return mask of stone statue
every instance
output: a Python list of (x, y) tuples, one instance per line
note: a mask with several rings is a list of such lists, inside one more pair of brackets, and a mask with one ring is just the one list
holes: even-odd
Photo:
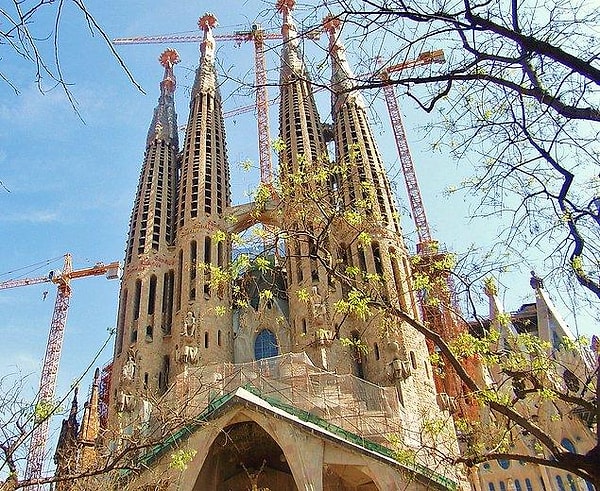
[(316, 320), (325, 322), (327, 313), (326, 311), (326, 307), (320, 294), (319, 293), (318, 286), (312, 286), (312, 291), (310, 299), (312, 316)]
[(134, 400), (132, 395), (121, 391), (119, 403), (119, 409), (118, 407), (119, 412), (127, 411), (128, 412), (132, 411), (133, 407)]
[(180, 359), (183, 363), (194, 364), (198, 361), (198, 348), (193, 346), (183, 346), (183, 352)]
[(133, 353), (129, 353), (128, 358), (124, 365), (123, 364), (122, 373), (123, 379), (126, 381), (133, 381), (135, 373), (135, 369), (136, 367)]
[(250, 472), (246, 467), (243, 462), (240, 463), (242, 467), (246, 473), (251, 484), (251, 488), (248, 488), (248, 491), (270, 491), (270, 489), (266, 487), (258, 488), (258, 483), (259, 477), (263, 470), (266, 464), (266, 460), (264, 460), (260, 468), (257, 472)]
[(194, 337), (196, 328), (196, 319), (192, 311), (188, 311), (184, 320), (184, 324), (182, 334), (184, 336)]

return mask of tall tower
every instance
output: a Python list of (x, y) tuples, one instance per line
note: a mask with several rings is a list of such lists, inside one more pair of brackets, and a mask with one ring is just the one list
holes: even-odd
[(316, 310), (322, 309), (327, 292), (327, 273), (317, 257), (318, 249), (323, 247), (323, 226), (317, 213), (313, 213), (312, 206), (317, 204), (327, 193), (328, 182), (316, 181), (315, 176), (319, 168), (328, 166), (328, 156), (322, 127), (307, 70), (299, 51), (299, 35), (291, 14), (295, 0), (278, 0), (277, 7), (283, 16), (282, 32), (283, 38), (283, 48), (281, 56), (280, 87), (280, 106), (279, 123), (282, 148), (279, 153), (279, 171), (283, 189), (283, 228), (291, 232), (286, 244), (288, 289), (289, 295), (290, 323), (297, 350), (307, 349), (315, 362), (321, 365), (327, 364), (320, 358), (321, 352), (315, 345), (315, 332), (325, 327), (326, 319), (319, 315), (312, 315), (305, 302), (296, 293), (300, 291), (310, 292)]
[[(359, 272), (350, 278), (361, 291), (366, 291), (374, 301), (389, 304), (418, 319), (419, 315), (411, 285), (411, 270), (407, 251), (402, 237), (395, 205), (382, 159), (368, 122), (365, 100), (357, 90), (352, 90), (354, 76), (348, 64), (343, 46), (339, 38), (340, 26), (338, 19), (326, 18), (324, 26), (329, 35), (329, 47), (332, 69), (332, 108), (337, 165), (340, 169), (336, 177), (336, 195), (343, 215), (354, 219), (341, 220), (333, 227), (331, 235), (332, 249), (336, 251), (336, 262), (342, 273), (350, 267)], [(343, 321), (339, 336), (355, 341), (354, 369), (355, 374), (379, 385), (396, 385), (402, 402), (414, 407), (426, 407), (435, 403), (435, 392), (428, 352), (424, 337), (394, 317), (386, 318), (384, 311), (365, 319), (350, 316)], [(335, 293), (342, 298), (348, 294), (348, 287), (341, 286)]]
[(225, 268), (229, 264), (231, 249), (229, 241), (216, 233), (227, 229), (225, 211), (230, 205), (229, 170), (226, 152), (225, 130), (219, 90), (217, 85), (215, 65), (215, 40), (211, 31), (217, 22), (213, 14), (208, 13), (200, 18), (198, 24), (205, 34), (201, 45), (201, 56), (191, 93), (190, 109), (182, 155), (181, 172), (177, 192), (175, 270), (174, 320), (179, 329), (173, 332), (174, 356), (177, 374), (188, 364), (233, 361), (232, 316), (229, 308), (224, 312), (219, 312), (219, 307), (231, 305), (230, 284), (215, 284), (211, 275), (215, 268)]
[(171, 252), (174, 238), (174, 225), (173, 221), (178, 147), (177, 120), (174, 104), (174, 94), (176, 83), (173, 67), (180, 60), (175, 50), (167, 50), (158, 58), (164, 69), (164, 77), (160, 84), (161, 92), (148, 133), (145, 154), (130, 224), (123, 277), (121, 286), (113, 367), (112, 387), (110, 412), (119, 411), (131, 411), (138, 396), (146, 392), (155, 393), (167, 389), (168, 367), (164, 367), (164, 361), (172, 351), (171, 335), (173, 326), (172, 302), (174, 283), (174, 272)]
[[(54, 457), (54, 461), (56, 465), (55, 475), (60, 477), (69, 475), (74, 473), (77, 468), (77, 441), (79, 426), (77, 421), (78, 403), (77, 398), (78, 390), (76, 386), (74, 393), (68, 418), (63, 419), (60, 433)], [(74, 485), (70, 482), (65, 480), (57, 482), (55, 488), (56, 491), (69, 491)]]
[(79, 469), (84, 471), (92, 468), (97, 464), (98, 454), (98, 450), (96, 444), (99, 437), (100, 426), (99, 405), (99, 393), (100, 373), (99, 369), (96, 369), (89, 399), (85, 404), (78, 438), (79, 446)]
[(148, 134), (146, 153), (130, 227), (125, 268), (120, 298), (118, 330), (113, 367), (112, 411), (134, 414), (139, 405), (166, 391), (171, 380), (189, 365), (218, 361), (232, 361), (232, 320), (228, 308), (225, 314), (218, 308), (231, 304), (230, 285), (216, 284), (210, 279), (215, 267), (227, 267), (232, 249), (227, 239), (220, 240), (218, 232), (226, 229), (224, 214), (230, 204), (229, 171), (226, 153), (225, 132), (215, 68), (215, 42), (212, 31), (217, 19), (211, 14), (205, 14), (198, 23), (204, 34), (200, 49), (200, 60), (193, 87), (185, 139), (181, 156), (179, 152), (174, 102), (175, 80), (172, 67), (179, 61), (176, 51), (166, 50), (159, 59), (165, 68), (165, 76), (160, 85), (161, 93)]

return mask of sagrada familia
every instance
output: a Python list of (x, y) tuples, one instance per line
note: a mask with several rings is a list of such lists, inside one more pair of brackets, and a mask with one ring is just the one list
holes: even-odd
[[(372, 303), (384, 303), (411, 318), (420, 319), (423, 313), (412, 284), (413, 264), (404, 241), (386, 171), (369, 122), (367, 105), (359, 91), (351, 89), (353, 78), (335, 22), (329, 22), (333, 128), (322, 126), (292, 15), (293, 1), (279, 0), (278, 7), (283, 16), (278, 139), (280, 189), (267, 188), (254, 202), (232, 207), (224, 118), (215, 65), (214, 17), (208, 13), (199, 22), (204, 34), (191, 97), (184, 141), (180, 145), (174, 98), (176, 52), (167, 49), (160, 58), (165, 71), (147, 138), (144, 158), (130, 223), (120, 295), (114, 356), (111, 365), (98, 373), (79, 428), (74, 411), (65, 422), (56, 455), (57, 476), (93, 468), (101, 458), (98, 442), (113, 455), (128, 452), (140, 466), (119, 472), (116, 489), (173, 490), (303, 490), (486, 489), (541, 489), (540, 470), (531, 466), (509, 471), (502, 467), (469, 471), (451, 463), (461, 450), (452, 417), (458, 402), (436, 379), (426, 339), (400, 316), (391, 316), (371, 305), (367, 314), (360, 292), (368, 291)], [(254, 262), (251, 252), (237, 250), (231, 238), (262, 223), (270, 253)], [(537, 309), (549, 318), (549, 301), (540, 286)], [(585, 430), (575, 424), (564, 437), (579, 442)], [(56, 490), (78, 489), (76, 483), (57, 482)], [(546, 476), (546, 489), (554, 489), (554, 476)], [(272, 234), (281, 237), (281, 243), (268, 244)], [(335, 155), (329, 155), (327, 142), (333, 140)], [(494, 312), (500, 309), (492, 293)]]

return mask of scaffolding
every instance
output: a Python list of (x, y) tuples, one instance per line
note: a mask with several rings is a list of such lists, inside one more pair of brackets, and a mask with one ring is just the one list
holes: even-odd
[(266, 399), (271, 399), (296, 410), (302, 410), (369, 441), (389, 446), (390, 438), (405, 436), (410, 426), (399, 401), (395, 387), (380, 387), (352, 375), (340, 375), (315, 367), (305, 353), (290, 353), (284, 355), (241, 364), (225, 363), (189, 368), (177, 378), (174, 388), (176, 401), (184, 401), (185, 416), (190, 418), (200, 413), (215, 399), (234, 392), (239, 387), (250, 388)]

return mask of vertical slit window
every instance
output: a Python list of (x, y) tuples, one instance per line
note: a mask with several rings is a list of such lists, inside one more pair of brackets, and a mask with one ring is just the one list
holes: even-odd
[(367, 265), (364, 250), (362, 247), (359, 247), (358, 250), (359, 268), (362, 273), (366, 273), (367, 271)]
[(139, 319), (140, 312), (141, 292), (142, 287), (142, 283), (140, 279), (138, 279), (135, 284), (134, 307), (134, 320), (135, 320)]
[(156, 295), (157, 279), (156, 275), (152, 275), (150, 278), (148, 298), (147, 312), (149, 316), (155, 314)]
[(124, 329), (127, 310), (127, 301), (128, 293), (127, 289), (124, 289), (121, 298), (121, 303), (119, 309), (119, 315), (117, 337), (117, 354), (121, 353), (123, 345)]
[(223, 242), (219, 242), (217, 246), (217, 263), (219, 267), (223, 267), (224, 262), (223, 259)]
[(383, 268), (380, 249), (378, 243), (374, 242), (372, 244), (372, 250), (374, 261), (375, 268), (375, 272), (381, 277), (383, 277)]
[(183, 252), (181, 249), (178, 256), (177, 271), (177, 278), (178, 286), (177, 284), (176, 305), (176, 310), (179, 311), (181, 307), (182, 282), (183, 280)]
[(190, 243), (190, 256), (189, 277), (190, 281), (188, 299), (191, 300), (195, 300), (196, 296), (196, 288), (195, 281), (197, 274), (197, 244), (195, 240)]

